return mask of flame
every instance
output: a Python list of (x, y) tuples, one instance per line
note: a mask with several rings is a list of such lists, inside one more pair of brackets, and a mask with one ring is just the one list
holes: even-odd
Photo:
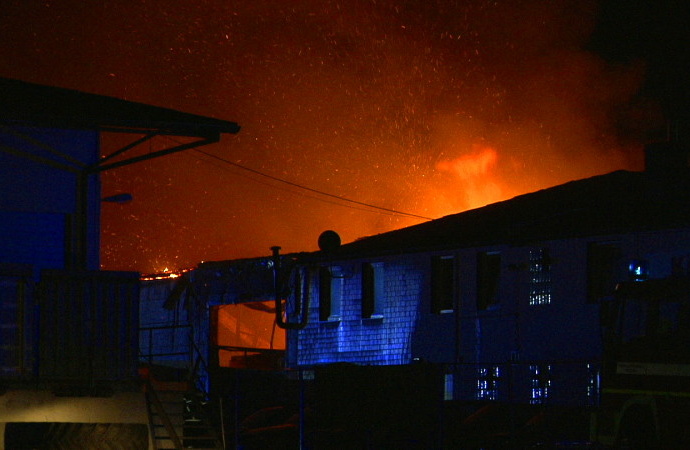
[(188, 268), (176, 270), (171, 270), (166, 267), (166, 268), (161, 271), (148, 274), (142, 274), (139, 280), (146, 281), (168, 279), (172, 279), (177, 278), (181, 276), (185, 273), (194, 269)]
[(451, 160), (442, 160), (437, 163), (436, 169), (443, 172), (449, 172), (464, 180), (472, 180), (486, 175), (494, 169), (498, 159), (498, 155), (495, 149), (490, 147), (482, 147), (476, 144), (473, 147), (473, 153), (461, 156)]
[(437, 187), (430, 197), (434, 199), (436, 204), (433, 209), (444, 211), (441, 215), (478, 207), (502, 200), (510, 195), (510, 191), (504, 187), (497, 170), (499, 161), (498, 151), (492, 147), (473, 143), (471, 152), (452, 159), (445, 159), (438, 162), (435, 168), (441, 175), (445, 175), (443, 186)]
[[(103, 266), (108, 269), (158, 270), (164, 264), (182, 268), (202, 260), (221, 260), (266, 255), (272, 245), (282, 245), (284, 253), (317, 250), (317, 238), (323, 230), (336, 229), (344, 242), (412, 225), (424, 220), (367, 209), (313, 192), (325, 192), (367, 204), (435, 219), (562, 183), (615, 170), (641, 167), (641, 154), (633, 142), (646, 134), (650, 106), (637, 95), (644, 77), (644, 64), (609, 64), (589, 50), (589, 37), (597, 17), (591, 6), (574, 8), (567, 2), (443, 2), (428, 8), (419, 2), (378, 1), (357, 2), (357, 8), (345, 8), (337, 1), (269, 4), (265, 2), (214, 2), (214, 9), (200, 1), (194, 9), (209, 26), (200, 28), (186, 18), (192, 9), (170, 9), (166, 24), (183, 37), (170, 52), (152, 52), (143, 35), (133, 48), (142, 56), (158, 55), (177, 68), (156, 84), (155, 62), (128, 77), (113, 77), (110, 94), (240, 122), (242, 132), (209, 151), (215, 155), (232, 155), (232, 162), (289, 182), (291, 187), (247, 173), (196, 152), (183, 152), (103, 173), (103, 186), (111, 192), (131, 192), (135, 197), (124, 215), (119, 208), (103, 208)], [(130, 143), (129, 137), (107, 136), (102, 151), (108, 155)], [(99, 61), (106, 69), (138, 60), (129, 55), (121, 61)], [(149, 140), (149, 151), (165, 150), (171, 142)], [(99, 91), (84, 80), (75, 80), (74, 88)], [(134, 21), (132, 29), (148, 30), (148, 23)], [(256, 34), (256, 24), (272, 24)]]

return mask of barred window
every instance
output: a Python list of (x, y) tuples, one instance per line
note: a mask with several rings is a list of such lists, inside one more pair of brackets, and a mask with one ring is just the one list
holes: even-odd
[(500, 366), (491, 366), (489, 367), (484, 367), (477, 369), (477, 383), (476, 398), (479, 400), (498, 400), (498, 394), (499, 382), (501, 375)]
[(531, 377), (530, 383), (531, 391), (530, 404), (544, 404), (549, 396), (551, 384), (551, 365), (529, 365)]
[(551, 261), (549, 256), (548, 249), (543, 248), (531, 250), (529, 256), (530, 289), (529, 294), (529, 305), (541, 305), (551, 303), (551, 294), (552, 290), (551, 277)]

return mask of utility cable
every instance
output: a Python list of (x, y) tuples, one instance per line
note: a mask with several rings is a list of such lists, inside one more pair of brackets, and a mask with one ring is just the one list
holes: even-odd
[[(257, 178), (253, 177), (248, 174), (239, 173), (235, 173), (235, 175), (247, 178), (253, 182), (276, 189), (285, 191), (295, 195), (298, 195), (318, 201), (338, 206), (366, 212), (374, 212), (385, 215), (394, 216), (398, 214), (391, 213), (384, 211), (372, 211), (372, 209), (350, 205), (345, 205), (334, 200), (330, 200), (303, 192), (299, 192), (288, 187), (282, 187), (267, 181), (262, 181)], [(207, 159), (198, 158), (188, 155), (189, 157), (194, 158), (198, 161), (205, 162), (212, 165), (217, 168), (220, 167)], [(186, 155), (188, 153), (182, 153)]]
[(363, 206), (383, 211), (394, 214), (417, 218), (427, 220), (433, 220), (432, 218), (382, 207), (354, 200), (344, 197), (322, 191), (279, 178), (259, 171), (239, 164), (213, 154), (195, 148), (194, 151), (215, 159), (227, 164), (269, 179), (295, 187), (301, 189), (340, 200), (346, 202)]

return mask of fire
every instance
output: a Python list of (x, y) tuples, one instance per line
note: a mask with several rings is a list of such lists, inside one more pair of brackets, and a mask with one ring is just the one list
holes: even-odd
[[(130, 71), (132, 78), (114, 77), (104, 93), (238, 122), (243, 128), (237, 136), (202, 150), (231, 161), (230, 165), (191, 150), (103, 173), (103, 184), (109, 192), (133, 192), (134, 202), (103, 210), (103, 267), (154, 272), (166, 264), (181, 267), (197, 264), (200, 259), (219, 260), (267, 255), (272, 245), (281, 245), (285, 253), (317, 250), (317, 238), (324, 229), (336, 230), (344, 242), (420, 223), (424, 218), (439, 218), (573, 180), (621, 169), (635, 169), (642, 162), (635, 140), (645, 135), (651, 106), (638, 95), (646, 70), (642, 63), (611, 64), (591, 51), (589, 36), (598, 19), (591, 2), (405, 2), (381, 0), (356, 2), (357, 7), (343, 8), (342, 1), (272, 2), (193, 2), (194, 8), (169, 8), (160, 30), (173, 36), (170, 52), (161, 52), (157, 39), (147, 43), (145, 34), (135, 36), (136, 46), (114, 43), (140, 52), (114, 61), (100, 61), (107, 71), (158, 55), (141, 71)], [(131, 140), (104, 141), (104, 155), (121, 148)], [(150, 152), (168, 147), (170, 140), (148, 142)], [(160, 79), (154, 69), (162, 64), (176, 68)], [(131, 30), (149, 30), (149, 23), (134, 21)], [(73, 88), (89, 88), (88, 82), (74, 80)], [(355, 200), (363, 205), (342, 202), (333, 196)], [(411, 213), (418, 217), (394, 214), (390, 210)], [(68, 55), (48, 61), (71, 61)], [(364, 205), (375, 205), (389, 210), (384, 212)], [(234, 163), (250, 169), (242, 172)], [(193, 13), (198, 20), (185, 20)]]
[(443, 160), (437, 163), (436, 169), (445, 172), (449, 172), (464, 180), (472, 180), (486, 175), (495, 168), (498, 159), (498, 155), (495, 149), (490, 147), (482, 147), (476, 144), (473, 147), (473, 153), (461, 156), (452, 160)]
[(494, 147), (478, 144), (473, 144), (470, 152), (451, 159), (444, 159), (436, 163), (436, 171), (443, 177), (440, 183), (429, 196), (434, 204), (432, 208), (440, 216), (482, 206), (505, 199), (512, 195), (512, 191), (506, 188), (498, 172), (499, 158), (498, 152)]
[(171, 270), (166, 267), (163, 271), (159, 271), (152, 273), (142, 274), (140, 278), (141, 280), (145, 281), (177, 278), (183, 275), (183, 274), (192, 270), (191, 268), (187, 268), (178, 270)]

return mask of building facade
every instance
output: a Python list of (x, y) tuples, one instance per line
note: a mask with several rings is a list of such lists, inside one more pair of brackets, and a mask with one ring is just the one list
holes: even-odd
[[(96, 448), (105, 430), (110, 430), (109, 444), (130, 448), (154, 448), (149, 435), (147, 406), (139, 381), (139, 273), (99, 271), (100, 204), (100, 172), (162, 155), (219, 141), (221, 133), (237, 133), (238, 124), (98, 95), (0, 78), (0, 299), (0, 448), (32, 448), (50, 446), (65, 448)], [(161, 135), (198, 139), (160, 151), (129, 156), (136, 145)], [(133, 142), (106, 156), (101, 156), (100, 135), (103, 131), (135, 134)]]
[(294, 367), (346, 362), (367, 365), (409, 364), (420, 360), (442, 365), (446, 373), (446, 399), (493, 400), (538, 404), (586, 405), (598, 402), (603, 328), (606, 304), (619, 282), (686, 275), (690, 253), (690, 203), (687, 167), (683, 149), (667, 145), (649, 147), (646, 172), (621, 171), (573, 182), (423, 224), (359, 240), (330, 251), (320, 251), (303, 260), (295, 275), (287, 313), (309, 308), (305, 327), (288, 331), (288, 362)]

